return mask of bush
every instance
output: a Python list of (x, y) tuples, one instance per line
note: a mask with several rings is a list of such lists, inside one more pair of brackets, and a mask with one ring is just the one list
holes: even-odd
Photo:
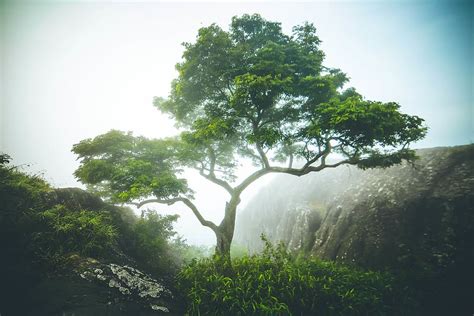
[(149, 211), (133, 225), (131, 237), (134, 246), (130, 248), (133, 256), (139, 262), (141, 267), (150, 272), (154, 273), (166, 273), (178, 270), (178, 262), (177, 252), (170, 246), (170, 240), (176, 233), (173, 229), (173, 224), (179, 216), (175, 215), (160, 215), (153, 211)]
[(33, 260), (31, 252), (25, 252), (31, 245), (32, 232), (39, 229), (40, 224), (36, 215), (45, 209), (45, 205), (44, 196), (53, 189), (38, 175), (29, 175), (19, 171), (18, 167), (8, 166), (9, 156), (2, 154), (0, 157), (0, 249), (2, 249), (2, 260), (0, 260), (0, 273), (7, 270), (6, 267), (18, 267), (19, 261), (30, 262)]
[(57, 205), (52, 208), (45, 211), (40, 215), (44, 221), (45, 230), (34, 234), (34, 244), (37, 248), (37, 252), (47, 257), (75, 252), (84, 256), (97, 257), (102, 257), (107, 255), (116, 244), (117, 234), (116, 228), (112, 225), (110, 216), (104, 212), (97, 212), (88, 210), (72, 211), (61, 205)]
[(9, 166), (10, 156), (0, 153), (0, 247), (1, 251), (0, 268), (0, 301), (1, 313), (15, 315), (26, 314), (25, 310), (28, 306), (29, 300), (29, 290), (35, 286), (42, 274), (37, 272), (37, 266), (32, 263), (39, 261), (32, 251), (32, 232), (37, 230), (40, 226), (35, 215), (45, 209), (43, 196), (51, 190), (50, 186), (37, 175), (28, 175), (22, 172), (16, 167)]
[(391, 288), (394, 281), (392, 276), (386, 273), (367, 271), (310, 258), (292, 257), (281, 245), (275, 248), (267, 241), (263, 254), (234, 259), (229, 273), (223, 273), (222, 260), (214, 258), (196, 260), (182, 270), (178, 276), (179, 285), (187, 299), (188, 312), (193, 315), (210, 314), (257, 315), (382, 315), (394, 313), (392, 301), (396, 292)]

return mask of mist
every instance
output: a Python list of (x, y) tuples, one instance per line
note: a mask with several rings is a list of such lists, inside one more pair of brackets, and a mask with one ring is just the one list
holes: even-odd
[[(72, 145), (113, 129), (117, 129), (152, 138), (172, 136), (178, 133), (172, 121), (152, 106), (153, 96), (168, 96), (171, 81), (178, 76), (173, 66), (180, 61), (183, 50), (181, 43), (194, 41), (199, 27), (216, 23), (226, 29), (232, 16), (257, 12), (267, 19), (282, 22), (283, 28), (288, 34), (294, 25), (309, 21), (314, 23), (323, 42), (321, 46), (326, 55), (326, 65), (339, 68), (351, 77), (350, 84), (369, 100), (395, 101), (403, 105), (400, 111), (425, 118), (429, 130), (426, 139), (415, 144), (415, 148), (468, 144), (474, 139), (473, 116), (473, 64), (472, 9), (463, 3), (447, 2), (310, 2), (291, 4), (276, 2), (241, 3), (101, 2), (41, 2), (5, 1), (1, 4), (1, 123), (0, 151), (12, 155), (14, 164), (23, 165), (30, 173), (40, 173), (56, 187), (84, 187), (72, 176), (79, 163), (71, 152)], [(190, 172), (190, 185), (196, 192), (196, 202), (205, 217), (216, 222), (220, 221), (227, 196), (225, 191)], [(175, 229), (191, 243), (209, 245), (216, 243), (213, 233), (201, 225), (186, 208), (179, 205), (171, 207), (155, 206), (162, 213), (177, 213), (181, 216)], [(241, 209), (272, 178), (268, 176), (251, 186), (242, 199)], [(252, 167), (245, 165), (239, 176), (247, 175)]]

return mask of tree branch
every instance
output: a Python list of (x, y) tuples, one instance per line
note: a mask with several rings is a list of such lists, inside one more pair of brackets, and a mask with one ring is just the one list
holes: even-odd
[(217, 225), (210, 221), (204, 219), (204, 218), (198, 210), (197, 208), (189, 199), (181, 197), (177, 197), (179, 198), (165, 199), (150, 199), (142, 201), (138, 203), (130, 203), (135, 205), (139, 208), (147, 204), (152, 203), (157, 203), (171, 205), (180, 202), (184, 203), (187, 207), (191, 209), (194, 214), (202, 225), (210, 228), (215, 232), (219, 231)]
[(234, 191), (232, 187), (224, 180), (220, 179), (215, 176), (215, 171), (216, 157), (213, 149), (209, 147), (208, 151), (210, 160), (209, 173), (207, 174), (204, 172), (205, 168), (203, 163), (199, 174), (208, 180), (224, 188), (228, 193), (232, 195)]
[(265, 169), (270, 167), (269, 161), (265, 153), (262, 148), (258, 142), (255, 143), (258, 152), (260, 156), (260, 158)]
[(309, 173), (313, 172), (317, 172), (322, 170), (326, 168), (334, 168), (339, 166), (343, 164), (357, 164), (358, 160), (353, 157), (340, 161), (334, 164), (326, 165), (324, 158), (319, 166), (304, 166), (300, 168), (272, 167), (264, 168), (257, 171), (252, 174), (240, 183), (234, 190), (239, 194), (252, 183), (261, 177), (269, 173), (284, 173), (300, 177)]
[[(269, 168), (270, 166), (269, 161), (261, 145), (258, 140), (255, 143), (256, 148), (258, 153), (259, 153), (260, 159), (262, 163), (262, 167), (265, 168)], [(260, 116), (263, 112), (258, 111), (256, 120), (252, 118), (251, 117), (252, 129), (254, 134), (257, 135), (258, 129), (259, 128)]]
[(324, 150), (322, 151), (321, 152), (320, 147), (318, 144), (319, 151), (317, 155), (311, 159), (306, 162), (302, 169), (308, 168), (309, 167), (320, 158), (322, 157), (322, 161), (323, 165), (325, 163), (325, 159), (330, 153), (332, 149), (329, 139), (326, 143), (326, 146)]
[(208, 180), (224, 188), (228, 193), (232, 195), (234, 191), (234, 190), (225, 180), (219, 179), (212, 173), (208, 174), (204, 173), (203, 169), (201, 169), (200, 174), (202, 176)]

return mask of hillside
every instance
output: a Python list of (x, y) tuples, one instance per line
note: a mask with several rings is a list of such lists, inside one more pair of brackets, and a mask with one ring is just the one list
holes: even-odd
[[(283, 241), (290, 250), (302, 251), (306, 254), (375, 269), (389, 269), (403, 272), (427, 292), (430, 302), (440, 301), (440, 306), (432, 308), (444, 308), (452, 304), (464, 306), (465, 310), (473, 310), (471, 306), (474, 280), (472, 269), (474, 263), (474, 145), (446, 148), (437, 148), (418, 150), (419, 159), (413, 165), (403, 164), (385, 169), (360, 170), (350, 167), (343, 167), (300, 178), (287, 176), (278, 178), (268, 186), (239, 214), (235, 240), (252, 251), (261, 250), (262, 244), (258, 236), (263, 232), (272, 241)], [(447, 302), (450, 297), (455, 301)]]
[(1, 255), (0, 268), (0, 315), (134, 315), (181, 314), (182, 307), (178, 306), (172, 293), (173, 283), (168, 276), (179, 268), (178, 257), (173, 255), (168, 238), (175, 233), (170, 229), (174, 217), (163, 217), (150, 213), (142, 218), (137, 218), (130, 209), (110, 205), (90, 193), (77, 188), (54, 189), (39, 177), (21, 172), (18, 168), (5, 165), (8, 159), (0, 162), (0, 242)]

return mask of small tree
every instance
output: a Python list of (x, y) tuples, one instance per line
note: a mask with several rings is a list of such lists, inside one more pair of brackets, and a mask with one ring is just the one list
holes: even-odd
[[(183, 61), (176, 66), (179, 76), (173, 81), (169, 99), (155, 98), (154, 105), (161, 111), (170, 115), (183, 130), (178, 137), (165, 139), (148, 139), (117, 131), (111, 131), (92, 139), (85, 139), (72, 148), (82, 161), (74, 176), (103, 196), (117, 203), (132, 203), (140, 207), (148, 203), (174, 204), (181, 201), (193, 212), (201, 224), (212, 229), (217, 239), (216, 253), (229, 257), (234, 231), (236, 212), (241, 194), (252, 182), (269, 173), (283, 173), (300, 176), (345, 164), (356, 165), (362, 168), (385, 167), (415, 158), (414, 152), (408, 148), (409, 144), (424, 137), (426, 129), (421, 118), (400, 113), (398, 104), (394, 102), (385, 103), (366, 100), (352, 88), (342, 89), (348, 78), (341, 70), (323, 66), (324, 54), (319, 48), (320, 40), (313, 25), (308, 23), (294, 27), (291, 36), (283, 34), (279, 23), (267, 21), (256, 14), (233, 18), (228, 32), (215, 25), (199, 29), (196, 42), (184, 44)], [(223, 220), (219, 225), (205, 219), (192, 201), (192, 191), (180, 174), (184, 167), (196, 168), (204, 178), (225, 189), (229, 195)], [(258, 169), (241, 182), (236, 184), (236, 171), (241, 159), (251, 159)], [(328, 162), (327, 156), (335, 152), (340, 159), (334, 162)]]

